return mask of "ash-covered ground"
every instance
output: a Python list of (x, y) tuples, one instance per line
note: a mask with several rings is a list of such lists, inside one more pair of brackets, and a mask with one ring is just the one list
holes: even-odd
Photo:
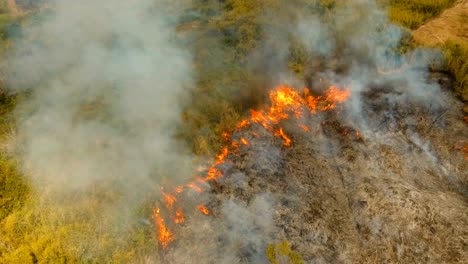
[[(295, 252), (301, 255), (305, 263), (462, 263), (468, 259), (468, 162), (456, 145), (468, 140), (467, 125), (463, 120), (462, 105), (448, 89), (451, 80), (443, 74), (435, 73), (430, 78), (442, 85), (438, 104), (421, 104), (405, 98), (399, 87), (379, 84), (354, 96), (360, 96), (361, 110), (358, 117), (349, 113), (346, 105), (333, 111), (305, 117), (299, 122), (308, 126), (310, 131), (301, 130), (297, 120), (287, 120), (281, 124), (292, 140), (292, 147), (283, 147), (283, 141), (257, 124), (233, 136), (246, 138), (251, 145), (241, 147), (238, 153), (229, 155), (227, 162), (221, 166), (225, 174), (220, 180), (211, 183), (211, 190), (202, 197), (211, 211), (211, 216), (195, 215), (183, 226), (175, 230), (177, 240), (161, 257), (168, 263), (269, 263), (265, 251), (268, 244), (288, 241)], [(284, 263), (291, 263), (284, 257)]]

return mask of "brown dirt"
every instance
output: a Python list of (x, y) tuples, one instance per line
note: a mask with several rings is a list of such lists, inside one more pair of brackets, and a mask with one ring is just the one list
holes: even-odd
[(416, 30), (412, 34), (414, 39), (419, 43), (431, 46), (436, 46), (444, 43), (448, 40), (457, 41), (464, 41), (468, 43), (468, 0), (459, 0), (453, 7), (446, 10), (438, 17), (428, 22)]

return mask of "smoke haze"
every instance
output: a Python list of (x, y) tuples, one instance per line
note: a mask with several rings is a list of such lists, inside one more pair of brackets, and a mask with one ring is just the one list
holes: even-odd
[(28, 106), (19, 117), (19, 130), (24, 141), (24, 163), (29, 175), (47, 186), (57, 183), (63, 190), (87, 187), (95, 182), (118, 180), (128, 185), (131, 192), (143, 192), (148, 186), (158, 184), (163, 176), (171, 179), (187, 177), (186, 165), (190, 165), (190, 157), (183, 154), (183, 146), (173, 139), (175, 126), (179, 124), (181, 112), (180, 101), (191, 84), (194, 75), (191, 66), (191, 55), (180, 46), (174, 32), (174, 17), (160, 8), (156, 9), (152, 1), (143, 0), (129, 1), (87, 1), (57, 1), (54, 6), (53, 13), (45, 17), (43, 22), (25, 29), (23, 41), (19, 45), (14, 58), (14, 75), (12, 88), (32, 90), (32, 98), (23, 103)]
[[(345, 106), (346, 118), (332, 120), (363, 132), (369, 143), (341, 142), (337, 133), (322, 123), (330, 115), (322, 114), (301, 121), (318, 130), (313, 136), (304, 136), (301, 131), (286, 132), (299, 142), (292, 151), (283, 151), (283, 144), (275, 144), (275, 137), (260, 128), (251, 128), (261, 139), (243, 135), (252, 142), (250, 148), (226, 166), (228, 173), (208, 191), (201, 195), (189, 193), (184, 209), (202, 200), (216, 213), (209, 216), (188, 213), (188, 223), (176, 230), (176, 241), (169, 251), (156, 256), (156, 244), (147, 262), (156, 263), (173, 260), (179, 263), (267, 263), (265, 251), (268, 244), (295, 239), (294, 246), (309, 261), (325, 262), (344, 261), (361, 248), (372, 250), (356, 242), (360, 234), (354, 223), (365, 225), (374, 240), (378, 236), (386, 237), (393, 229), (382, 230), (386, 220), (371, 217), (369, 211), (355, 213), (353, 194), (365, 196), (361, 191), (368, 178), (377, 179), (381, 170), (390, 181), (397, 182), (393, 173), (376, 158), (369, 159), (366, 155), (388, 155), (379, 152), (383, 141), (401, 151), (399, 162), (404, 173), (409, 174), (416, 168), (410, 164), (411, 158), (430, 157), (420, 165), (429, 171), (439, 162), (435, 148), (411, 126), (405, 131), (408, 141), (401, 140), (399, 136), (380, 136), (389, 131), (395, 132), (399, 124), (411, 122), (401, 117), (404, 104), (419, 106), (431, 114), (440, 112), (448, 97), (442, 94), (438, 84), (428, 80), (428, 66), (437, 54), (430, 50), (418, 50), (402, 56), (397, 51), (404, 33), (389, 22), (384, 12), (371, 0), (346, 1), (338, 5), (333, 16), (326, 15), (326, 10), (307, 12), (302, 9), (305, 3), (312, 11), (319, 1), (275, 1), (260, 12), (258, 41), (242, 63), (249, 72), (265, 74), (268, 83), (284, 83), (310, 86), (314, 92), (321, 93), (330, 83), (348, 87), (353, 95)], [(197, 69), (194, 65), (197, 50), (189, 42), (197, 36), (196, 29), (182, 37), (177, 35), (175, 29), (189, 5), (184, 1), (163, 1), (65, 0), (54, 2), (53, 11), (25, 29), (12, 58), (11, 86), (14, 92), (28, 91), (29, 97), (17, 108), (17, 115), (20, 146), (18, 150), (25, 173), (30, 177), (39, 191), (63, 194), (84, 191), (97, 185), (116, 186), (121, 196), (118, 203), (108, 202), (104, 213), (115, 216), (115, 221), (148, 223), (146, 219), (135, 219), (131, 212), (162, 186), (184, 183), (195, 174), (195, 159), (184, 143), (174, 137), (182, 125), (181, 116), (191, 90), (197, 85)], [(207, 64), (228, 71), (223, 62), (228, 51), (215, 41), (203, 51), (209, 53)], [(294, 47), (290, 39), (299, 46), (307, 66), (302, 72), (292, 72), (290, 59)], [(447, 172), (434, 168), (435, 173), (448, 177), (452, 172), (454, 185), (460, 190), (465, 179), (458, 169)], [(370, 100), (368, 95), (381, 90), (390, 85), (392, 91)], [(384, 113), (375, 110), (371, 100), (390, 109)], [(215, 76), (218, 92), (230, 89)], [(347, 223), (337, 228), (339, 236), (334, 233), (334, 218)], [(368, 200), (365, 204), (377, 208), (384, 205)], [(410, 151), (412, 145), (421, 150), (417, 155)], [(348, 155), (360, 162), (356, 166)], [(249, 91), (250, 96), (262, 96)], [(461, 209), (460, 201), (452, 197)], [(88, 260), (95, 256), (89, 253)], [(385, 185), (380, 178), (378, 184)]]

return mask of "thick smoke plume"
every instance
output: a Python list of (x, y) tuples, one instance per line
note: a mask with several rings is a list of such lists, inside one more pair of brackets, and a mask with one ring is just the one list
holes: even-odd
[[(118, 247), (127, 245), (124, 238), (135, 225), (143, 224), (149, 228), (149, 218), (137, 219), (135, 211), (159, 194), (159, 188), (163, 182), (180, 182), (192, 174), (192, 158), (183, 144), (173, 136), (180, 123), (181, 102), (193, 82), (192, 56), (180, 43), (175, 30), (183, 4), (175, 8), (180, 2), (158, 2), (147, 0), (121, 1), (106, 0), (100, 1), (87, 0), (79, 1), (51, 1), (46, 11), (29, 19), (10, 57), (11, 92), (26, 92), (27, 98), (21, 102), (16, 112), (19, 144), (18, 152), (24, 173), (30, 178), (38, 197), (37, 210), (43, 212), (46, 220), (37, 227), (50, 226), (51, 230), (70, 228), (74, 232), (54, 239), (60, 244), (62, 239), (78, 248), (78, 253), (72, 253), (84, 261), (111, 256)], [(62, 217), (58, 222), (50, 211), (61, 212)], [(75, 231), (74, 225), (86, 221), (86, 225)], [(111, 239), (109, 243), (102, 242)]]
[(182, 152), (182, 146), (173, 140), (175, 126), (179, 124), (180, 112), (180, 101), (191, 84), (193, 76), (190, 54), (180, 46), (173, 30), (177, 19), (177, 13), (169, 13), (160, 6), (156, 7), (153, 1), (142, 0), (132, 1), (58, 1), (54, 4), (52, 14), (44, 17), (42, 21), (27, 28), (14, 57), (14, 72), (12, 87), (31, 90), (32, 98), (26, 101), (19, 115), (19, 129), (24, 143), (22, 151), (25, 168), (37, 181), (46, 186), (56, 184), (63, 190), (83, 188), (100, 181), (117, 181), (129, 186), (128, 191), (142, 193), (152, 185), (157, 185), (163, 176), (172, 180), (187, 175), (183, 167), (191, 162)]

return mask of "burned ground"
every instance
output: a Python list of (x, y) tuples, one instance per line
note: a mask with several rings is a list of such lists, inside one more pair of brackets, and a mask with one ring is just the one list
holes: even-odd
[[(458, 107), (436, 107), (403, 100), (390, 102), (385, 98), (398, 96), (398, 89), (390, 87), (362, 92), (363, 113), (369, 121), (365, 130), (353, 126), (344, 106), (331, 112), (308, 116), (300, 121), (309, 126), (310, 132), (299, 128), (297, 120), (287, 120), (281, 124), (293, 142), (291, 147), (284, 147), (282, 140), (272, 135), (258, 124), (232, 136), (246, 138), (251, 145), (241, 147), (237, 153), (231, 154), (222, 166), (225, 175), (216, 182), (211, 182), (211, 193), (204, 195), (212, 213), (210, 217), (196, 216), (195, 222), (176, 231), (179, 240), (173, 250), (169, 250), (166, 257), (181, 263), (188, 260), (186, 252), (205, 263), (219, 263), (239, 259), (244, 263), (259, 263), (258, 253), (264, 250), (268, 241), (290, 241), (293, 250), (301, 255), (306, 263), (460, 263), (467, 258), (468, 216), (467, 198), (468, 165), (462, 153), (456, 150), (457, 142), (468, 140), (460, 104), (446, 88), (442, 92), (444, 104)], [(238, 212), (244, 226), (240, 229), (231, 219), (234, 210), (226, 210), (226, 204), (241, 204), (243, 209)], [(265, 218), (264, 207), (258, 206), (259, 197), (269, 201), (271, 214)], [(446, 87), (450, 85), (449, 79), (443, 74), (438, 73), (431, 76)], [(202, 241), (206, 247), (202, 250), (185, 241)], [(239, 232), (234, 240), (231, 232)], [(272, 223), (265, 223), (267, 217)], [(229, 259), (228, 254), (236, 255)]]

